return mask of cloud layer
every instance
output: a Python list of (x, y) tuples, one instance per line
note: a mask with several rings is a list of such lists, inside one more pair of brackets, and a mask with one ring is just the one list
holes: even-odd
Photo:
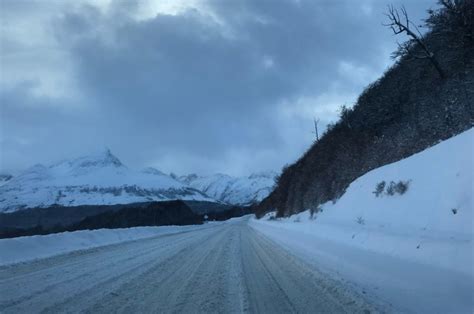
[[(156, 166), (164, 171), (245, 174), (258, 170), (277, 169), (294, 160), (312, 144), (312, 117), (317, 115), (323, 126), (336, 118), (339, 105), (352, 105), (363, 87), (378, 77), (390, 63), (389, 55), (395, 46), (395, 38), (381, 24), (386, 5), (384, 1), (367, 0), (356, 2), (349, 0), (327, 1), (266, 0), (256, 1), (86, 1), (66, 4), (58, 1), (15, 1), (3, 0), (2, 4), (1, 63), (3, 75), (0, 79), (1, 121), (0, 142), (1, 148), (0, 171), (17, 170), (38, 162), (47, 162), (82, 154), (108, 146), (127, 164), (133, 167)], [(408, 12), (418, 20), (431, 5), (431, 1), (406, 1)]]

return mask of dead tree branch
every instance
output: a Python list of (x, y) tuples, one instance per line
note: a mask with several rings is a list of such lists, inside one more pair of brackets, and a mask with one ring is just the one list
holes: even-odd
[[(400, 10), (400, 12), (391, 5), (390, 5), (386, 14), (389, 22), (383, 25), (389, 27), (393, 32), (396, 35), (403, 33), (410, 37), (411, 41), (403, 44), (399, 45), (400, 55), (407, 55), (419, 59), (429, 59), (438, 72), (441, 78), (445, 77), (444, 71), (442, 69), (433, 52), (431, 52), (423, 40), (423, 36), (416, 25), (411, 21), (409, 20), (407, 12), (403, 6)], [(411, 43), (416, 43), (417, 46), (421, 48), (423, 55), (415, 55)]]

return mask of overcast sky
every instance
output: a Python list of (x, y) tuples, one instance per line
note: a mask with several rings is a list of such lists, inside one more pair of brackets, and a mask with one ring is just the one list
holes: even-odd
[(153, 166), (165, 172), (210, 174), (216, 172), (243, 175), (262, 170), (279, 170), (284, 164), (294, 162), (312, 144), (313, 116), (319, 117), (323, 130), (327, 123), (336, 120), (340, 105), (352, 105), (365, 86), (376, 79), (391, 65), (390, 54), (395, 48), (397, 38), (382, 24), (387, 4), (405, 5), (411, 17), (418, 21), (426, 16), (426, 9), (434, 7), (434, 0), (247, 0), (179, 0), (136, 1), (120, 0), (0, 0), (0, 67), (0, 172), (16, 172), (37, 163), (48, 163), (97, 151), (107, 147), (130, 168)]

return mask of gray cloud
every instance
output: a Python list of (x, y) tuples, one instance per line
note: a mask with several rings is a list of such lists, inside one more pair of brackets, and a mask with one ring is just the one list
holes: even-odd
[[(384, 1), (364, 1), (356, 3), (350, 0), (328, 1), (231, 1), (208, 1), (198, 9), (188, 9), (176, 15), (159, 14), (152, 18), (136, 19), (133, 13), (139, 10), (139, 2), (114, 1), (106, 10), (89, 4), (62, 7), (46, 21), (55, 36), (49, 38), (61, 52), (61, 60), (44, 70), (37, 81), (26, 78), (0, 90), (2, 130), (0, 134), (2, 151), (1, 168), (12, 169), (71, 156), (108, 146), (125, 162), (134, 167), (153, 165), (165, 171), (242, 174), (262, 169), (276, 169), (298, 157), (311, 143), (312, 116), (317, 114), (325, 125), (336, 117), (338, 105), (352, 102), (365, 85), (382, 73), (389, 61), (389, 54), (394, 48), (394, 39), (388, 30), (381, 26), (386, 5)], [(61, 73), (63, 64), (74, 93), (58, 96), (37, 92), (50, 73)], [(406, 2), (408, 11), (417, 19), (423, 16), (431, 1)], [(8, 11), (11, 17), (20, 14), (17, 7)], [(10, 72), (15, 73), (16, 67), (10, 67)], [(8, 59), (2, 54), (2, 64)], [(16, 62), (23, 61), (19, 53)]]

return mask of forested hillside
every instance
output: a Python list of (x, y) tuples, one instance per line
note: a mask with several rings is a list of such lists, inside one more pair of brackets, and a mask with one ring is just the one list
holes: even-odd
[[(329, 126), (323, 137), (317, 142), (295, 163), (287, 167), (278, 179), (276, 189), (254, 209), (258, 215), (276, 209), (279, 216), (286, 216), (307, 209), (317, 209), (319, 204), (339, 198), (352, 181), (371, 170), (414, 154), (473, 126), (474, 122), (474, 0), (444, 0), (439, 2), (438, 10), (429, 10), (426, 25), (429, 29), (425, 35), (419, 35), (419, 41), (414, 38), (401, 45), (399, 50), (395, 52), (396, 62), (381, 78), (367, 87), (359, 97), (353, 109), (343, 108), (338, 122)], [(407, 33), (394, 24), (389, 15), (388, 21), (394, 32)], [(395, 10), (391, 18), (398, 16), (403, 24), (405, 20), (404, 12)], [(411, 24), (406, 21), (412, 30), (416, 31), (416, 26)]]

